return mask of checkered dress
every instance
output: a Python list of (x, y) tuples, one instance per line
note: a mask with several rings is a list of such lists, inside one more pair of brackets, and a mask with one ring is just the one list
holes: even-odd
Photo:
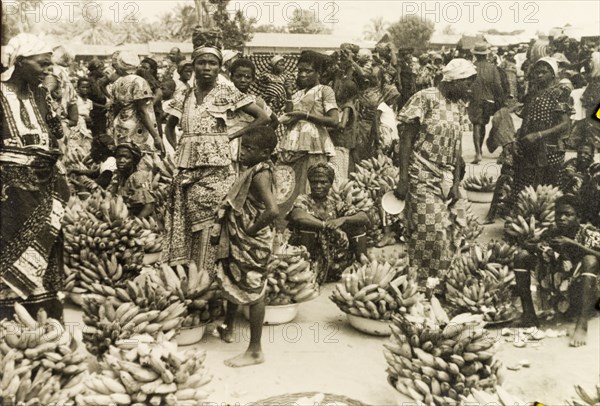
[(454, 251), (451, 228), (453, 224), (447, 202), (448, 194), (453, 182), (453, 172), (461, 153), (461, 135), (469, 123), (464, 103), (452, 103), (446, 100), (436, 88), (429, 88), (416, 93), (398, 114), (398, 122), (405, 123), (419, 121), (420, 130), (414, 143), (409, 168), (409, 191), (406, 202), (406, 211), (409, 257), (411, 266), (419, 271), (420, 277), (433, 276), (448, 268)]

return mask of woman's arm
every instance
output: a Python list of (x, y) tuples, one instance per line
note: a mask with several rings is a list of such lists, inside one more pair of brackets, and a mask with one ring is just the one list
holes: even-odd
[(327, 226), (331, 228), (339, 228), (345, 225), (356, 226), (366, 226), (370, 225), (370, 220), (367, 214), (361, 211), (353, 215), (340, 217), (334, 220), (327, 222)]
[(256, 235), (259, 231), (268, 226), (276, 219), (279, 214), (279, 210), (276, 198), (272, 191), (272, 174), (268, 171), (263, 171), (256, 174), (251, 185), (251, 191), (265, 206), (265, 210), (259, 215), (254, 224), (247, 229), (246, 233), (251, 236)]
[(401, 124), (398, 126), (399, 140), (399, 159), (400, 163), (399, 170), (399, 182), (395, 193), (398, 198), (404, 199), (408, 191), (408, 168), (415, 138), (418, 133), (419, 127), (418, 122)]
[(73, 127), (77, 125), (79, 117), (77, 104), (75, 103), (71, 103), (67, 105), (67, 123), (69, 127)]
[(565, 134), (569, 133), (570, 129), (570, 118), (567, 114), (563, 113), (559, 115), (560, 123), (555, 126), (550, 128), (543, 131), (538, 132), (537, 138), (541, 139), (546, 139), (551, 138), (558, 135)]
[(140, 113), (141, 120), (143, 125), (150, 133), (154, 140), (154, 145), (157, 150), (162, 154), (164, 154), (164, 146), (161, 139), (158, 131), (156, 119), (153, 107), (152, 99), (143, 99), (135, 101), (136, 108)]
[(177, 145), (175, 130), (179, 122), (179, 120), (176, 116), (170, 115), (167, 120), (165, 128), (165, 135), (167, 140), (174, 149), (176, 149)]
[(321, 115), (317, 113), (308, 113), (304, 119), (313, 123), (327, 127), (337, 127), (339, 120), (339, 114), (338, 109), (332, 109), (327, 112), (325, 116)]
[(315, 231), (320, 231), (326, 228), (326, 222), (319, 219), (308, 213), (302, 209), (298, 208), (294, 208), (288, 216), (289, 221), (295, 226), (299, 226), (301, 228), (310, 230)]
[(232, 140), (236, 139), (251, 131), (254, 127), (264, 126), (268, 125), (270, 121), (270, 117), (266, 114), (264, 110), (259, 107), (256, 103), (252, 103), (239, 108), (244, 112), (248, 114), (254, 118), (254, 121), (238, 131), (233, 134), (229, 135), (229, 139)]

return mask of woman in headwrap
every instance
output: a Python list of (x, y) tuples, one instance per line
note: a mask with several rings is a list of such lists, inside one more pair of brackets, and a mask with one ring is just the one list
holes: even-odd
[(521, 126), (516, 135), (516, 147), (514, 161), (514, 181), (511, 196), (511, 207), (513, 207), (519, 193), (527, 186), (550, 185), (561, 186), (564, 167), (565, 150), (564, 141), (568, 138), (570, 126), (571, 103), (569, 90), (558, 83), (558, 63), (551, 57), (542, 57), (532, 66), (530, 93), (525, 97), (523, 109), (520, 114), (523, 120)]
[(417, 272), (420, 280), (426, 280), (428, 276), (434, 277), (447, 270), (458, 243), (453, 240), (451, 207), (459, 198), (458, 190), (463, 166), (461, 141), (463, 132), (469, 123), (465, 102), (469, 99), (470, 88), (476, 76), (476, 69), (472, 63), (464, 59), (457, 58), (452, 60), (443, 70), (443, 79), (438, 87), (422, 90), (414, 94), (398, 114), (400, 141), (399, 157), (400, 177), (395, 193), (398, 198), (406, 201), (405, 215), (408, 240), (408, 250), (411, 269)]
[(132, 143), (124, 143), (117, 146), (115, 150), (115, 156), (117, 169), (114, 173), (108, 189), (113, 194), (122, 196), (129, 210), (130, 214), (141, 218), (150, 216), (153, 213), (155, 200), (151, 192), (152, 176), (151, 172), (142, 170), (138, 170), (138, 165), (142, 157), (142, 153), (139, 147)]
[(310, 194), (298, 196), (287, 218), (293, 233), (289, 243), (296, 245), (301, 244), (306, 246), (309, 251), (312, 261), (318, 272), (317, 280), (321, 283), (338, 280), (342, 271), (354, 261), (360, 259), (361, 255), (366, 253), (366, 227), (371, 223), (366, 213), (338, 201), (330, 192), (335, 176), (334, 169), (328, 164), (320, 163), (308, 168), (308, 178), (311, 190)]
[[(231, 84), (217, 80), (222, 61), (221, 50), (212, 46), (200, 45), (193, 51), (192, 58), (194, 62), (195, 82), (190, 90), (175, 97), (170, 104), (170, 115), (167, 124), (171, 132), (181, 121), (182, 135), (178, 140), (175, 159), (178, 172), (173, 181), (167, 204), (167, 212), (165, 226), (167, 235), (165, 248), (163, 252), (163, 262), (170, 264), (185, 264), (194, 259), (198, 268), (213, 273), (215, 268), (215, 247), (210, 245), (210, 233), (214, 220), (214, 211), (228, 191), (235, 178), (231, 160), (230, 141), (238, 138), (255, 127), (268, 124), (269, 118), (265, 112), (253, 102), (253, 97), (242, 94)], [(228, 116), (239, 109), (255, 119), (236, 133), (228, 134)]]
[(295, 78), (292, 73), (286, 71), (285, 61), (284, 57), (280, 55), (276, 55), (271, 59), (270, 64), (271, 70), (262, 74), (258, 77), (257, 84), (259, 85), (261, 96), (272, 110), (276, 114), (282, 113), (286, 104), (286, 86), (292, 88), (295, 86)]
[(113, 56), (113, 67), (119, 77), (111, 84), (106, 87), (107, 94), (112, 99), (112, 135), (117, 144), (125, 142), (132, 142), (139, 146), (144, 153), (152, 153), (155, 149), (164, 154), (164, 148), (160, 134), (153, 106), (154, 95), (148, 82), (141, 77), (135, 74), (139, 64), (138, 56), (128, 51), (118, 51)]
[(60, 119), (53, 114), (47, 100), (47, 90), (38, 88), (43, 79), (52, 70), (51, 49), (42, 40), (31, 34), (22, 33), (11, 39), (7, 45), (2, 47), (0, 97), (1, 128), (0, 163), (0, 177), (2, 188), (0, 200), (0, 216), (2, 223), (0, 238), (0, 318), (12, 318), (14, 301), (20, 302), (35, 316), (40, 308), (44, 308), (49, 316), (58, 319), (62, 319), (62, 305), (56, 294), (62, 289), (63, 279), (62, 259), (63, 255), (61, 221), (69, 192), (63, 167), (58, 163), (60, 153), (57, 140), (63, 137)]

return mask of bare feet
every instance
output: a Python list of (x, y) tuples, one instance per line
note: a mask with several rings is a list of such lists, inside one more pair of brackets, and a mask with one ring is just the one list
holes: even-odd
[(233, 338), (233, 327), (230, 327), (226, 325), (222, 325), (217, 327), (217, 330), (222, 341), (226, 342), (227, 343), (231, 343), (234, 341)]
[(476, 165), (480, 163), (482, 159), (482, 156), (481, 155), (477, 155), (473, 161), (470, 163)]
[(233, 358), (224, 361), (225, 365), (236, 368), (253, 365), (260, 364), (264, 362), (264, 355), (262, 351), (252, 351), (248, 350), (248, 351)]
[(396, 244), (396, 240), (394, 236), (392, 235), (386, 234), (388, 235), (384, 235), (380, 241), (376, 244), (376, 247), (381, 248), (387, 246)]
[(489, 216), (485, 218), (484, 223), (485, 225), (494, 224), (495, 222), (495, 218), (493, 217), (489, 217)]
[(587, 323), (580, 323), (578, 322), (576, 326), (569, 344), (572, 347), (578, 347), (586, 345), (587, 331)]

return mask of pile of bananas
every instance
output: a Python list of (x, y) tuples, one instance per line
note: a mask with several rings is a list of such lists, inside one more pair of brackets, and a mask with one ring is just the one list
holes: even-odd
[(586, 392), (581, 386), (575, 384), (575, 390), (580, 399), (578, 400), (574, 399), (566, 402), (570, 406), (597, 406), (600, 402), (600, 383), (596, 387), (596, 392), (591, 394), (591, 395)]
[(422, 300), (421, 295), (417, 292), (418, 288), (417, 284), (405, 274), (401, 274), (406, 268), (404, 261), (399, 258), (392, 263), (375, 258), (371, 259), (363, 256), (360, 261), (344, 271), (341, 282), (336, 285), (329, 298), (345, 313), (376, 320), (390, 320), (393, 313), (405, 312), (416, 303)]
[(296, 247), (288, 246), (286, 250), (272, 256), (267, 268), (266, 304), (272, 306), (285, 305), (293, 303), (299, 303), (315, 299), (319, 294), (319, 287), (316, 281), (317, 274), (311, 269), (308, 252), (304, 246)]
[(444, 275), (445, 285), (445, 299), (455, 313), (470, 312), (474, 314), (483, 314), (485, 322), (505, 321), (512, 316), (514, 311), (512, 304), (510, 286), (514, 280), (515, 276), (508, 266), (490, 261), (494, 252), (491, 246), (495, 247), (497, 243), (491, 243), (485, 253), (479, 245), (474, 245), (460, 255), (455, 257), (448, 272)]
[(15, 321), (4, 320), (0, 321), (0, 368), (2, 372), (0, 397), (5, 405), (25, 404), (30, 405), (67, 404), (83, 389), (83, 381), (87, 376), (87, 365), (83, 362), (87, 357), (85, 353), (77, 350), (76, 343), (58, 320), (49, 318), (43, 309), (38, 312), (35, 320), (20, 304), (15, 304)]
[(374, 203), (368, 191), (360, 187), (356, 181), (350, 180), (345, 180), (339, 185), (333, 185), (332, 188), (333, 195), (336, 199), (336, 204), (339, 208), (343, 208), (342, 211), (363, 211), (367, 212), (374, 207)]
[(494, 358), (493, 339), (485, 336), (482, 315), (461, 314), (450, 320), (435, 297), (431, 301), (431, 307), (419, 315), (407, 315), (393, 316), (392, 333), (389, 343), (384, 345), (384, 354), (388, 364), (388, 380), (398, 391), (416, 401), (431, 405), (456, 405), (475, 392), (471, 390), (492, 389), (502, 382), (502, 366), (500, 361)]
[(209, 322), (216, 318), (222, 316), (222, 307), (219, 297), (219, 293), (218, 286), (211, 279), (207, 271), (198, 271), (195, 263), (191, 262), (188, 266), (178, 265), (172, 268), (163, 263), (160, 267), (153, 268), (148, 274), (153, 282), (163, 287), (165, 291), (170, 292), (185, 302), (187, 306), (187, 315), (184, 319), (182, 325), (184, 327), (198, 326)]
[(187, 304), (182, 301), (180, 297), (165, 290), (159, 285), (151, 281), (147, 275), (142, 275), (134, 281), (129, 281), (125, 288), (113, 288), (102, 285), (97, 285), (105, 290), (103, 295), (97, 294), (84, 295), (82, 308), (84, 312), (83, 319), (86, 326), (83, 332), (83, 340), (89, 352), (97, 356), (104, 354), (111, 344), (120, 339), (126, 339), (135, 334), (145, 333), (154, 336), (161, 332), (175, 331), (180, 328), (187, 313)]
[(162, 251), (163, 243), (163, 232), (162, 225), (160, 225), (154, 217), (142, 218), (135, 217), (134, 220), (141, 226), (143, 230), (140, 235), (139, 239), (144, 248), (144, 253), (157, 253)]
[(94, 374), (85, 382), (87, 389), (75, 398), (79, 405), (101, 406), (112, 405), (194, 406), (203, 404), (210, 393), (205, 387), (213, 378), (206, 371), (204, 364), (206, 351), (189, 350), (184, 353), (179, 352), (175, 343), (169, 342), (160, 337), (158, 342), (147, 336), (140, 335), (110, 347), (100, 366), (103, 372)]
[(472, 202), (462, 199), (460, 203), (464, 205), (464, 214), (466, 225), (465, 227), (455, 227), (455, 236), (454, 234), (455, 241), (460, 241), (471, 242), (476, 240), (480, 236), (483, 231), (483, 227), (479, 221), (478, 217), (473, 213), (472, 206)]
[(556, 199), (562, 195), (560, 188), (547, 185), (540, 185), (535, 189), (530, 186), (521, 191), (517, 198), (516, 207), (507, 216), (504, 228), (507, 240), (519, 243), (533, 242), (534, 243), (543, 240), (544, 236), (548, 230), (554, 227), (555, 217), (555, 210), (554, 206)]
[(488, 257), (488, 262), (501, 264), (502, 265), (507, 265), (511, 270), (514, 266), (514, 257), (518, 250), (518, 247), (502, 241), (491, 240), (487, 246), (488, 253), (491, 249), (491, 252)]
[[(142, 226), (133, 218), (129, 217), (127, 208), (121, 196), (116, 196), (98, 191), (83, 203), (77, 198), (72, 198), (67, 206), (63, 220), (63, 227), (65, 239), (64, 250), (64, 258), (66, 266), (76, 271), (76, 276), (70, 276), (72, 272), (67, 274), (67, 283), (75, 279), (74, 285), (81, 286), (78, 282), (82, 280), (88, 283), (99, 281), (106, 283), (116, 275), (111, 272), (120, 272), (112, 266), (112, 260), (109, 260), (111, 268), (107, 269), (106, 258), (110, 258), (114, 254), (117, 264), (122, 266), (122, 278), (139, 273), (142, 268), (144, 252), (143, 242), (139, 239), (143, 232)], [(112, 277), (107, 276), (110, 271)]]
[(490, 176), (486, 176), (483, 172), (478, 176), (470, 176), (463, 180), (462, 186), (465, 190), (481, 192), (494, 192), (496, 184), (496, 179)]

